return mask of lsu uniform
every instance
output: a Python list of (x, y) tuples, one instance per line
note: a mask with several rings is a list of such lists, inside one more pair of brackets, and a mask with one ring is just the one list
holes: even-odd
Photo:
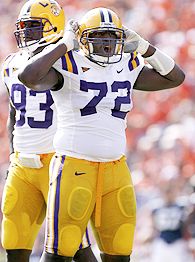
[[(16, 120), (14, 128), (13, 138), (14, 152), (14, 158), (11, 162), (9, 169), (9, 173), (5, 184), (2, 201), (2, 211), (3, 215), (2, 226), (2, 245), (4, 249), (32, 249), (34, 242), (45, 216), (47, 198), (49, 181), (49, 164), (54, 152), (53, 143), (53, 138), (56, 131), (56, 111), (50, 91), (36, 92), (25, 87), (18, 79), (18, 69), (26, 63), (30, 56), (25, 52), (17, 52), (9, 56), (6, 60), (3, 66), (3, 78), (4, 82), (7, 87), (10, 97), (10, 101), (16, 112)], [(83, 245), (89, 246), (89, 241)]]
[(113, 255), (127, 255), (131, 254), (135, 227), (136, 209), (135, 196), (130, 174), (125, 159), (125, 150), (126, 140), (125, 133), (127, 112), (132, 109), (132, 100), (131, 96), (134, 83), (143, 67), (143, 60), (135, 52), (122, 58), (121, 62), (103, 67), (91, 61), (80, 51), (70, 51), (58, 60), (53, 66), (57, 70), (64, 76), (64, 86), (59, 91), (51, 91), (57, 109), (58, 119), (58, 128), (54, 140), (54, 145), (56, 153), (52, 160), (50, 168), (50, 184), (47, 217), (47, 227), (45, 247), (47, 252), (72, 257), (78, 247), (90, 216), (97, 235), (96, 239), (102, 252)]

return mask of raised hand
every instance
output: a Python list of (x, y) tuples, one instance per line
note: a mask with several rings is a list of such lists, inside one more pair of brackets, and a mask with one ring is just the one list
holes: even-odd
[(74, 20), (69, 20), (66, 25), (63, 37), (60, 41), (61, 42), (65, 44), (67, 48), (67, 51), (69, 51), (76, 48), (77, 46), (78, 48), (78, 42), (76, 34), (76, 32), (78, 29), (78, 23)]
[(126, 53), (130, 53), (136, 51), (140, 53), (141, 55), (145, 54), (149, 47), (150, 43), (144, 39), (138, 34), (134, 31), (130, 29), (126, 28), (128, 27), (123, 26), (123, 29), (125, 33), (126, 37), (124, 48), (124, 52)]

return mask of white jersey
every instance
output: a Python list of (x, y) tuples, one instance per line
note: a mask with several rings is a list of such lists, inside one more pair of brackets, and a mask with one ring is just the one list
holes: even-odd
[(58, 119), (58, 129), (54, 139), (54, 145), (56, 153), (63, 154), (82, 159), (93, 161), (112, 161), (118, 159), (125, 154), (126, 142), (126, 137), (125, 133), (126, 125), (126, 113), (132, 109), (132, 92), (133, 86), (138, 76), (144, 65), (143, 58), (139, 57), (136, 52), (126, 56), (118, 63), (103, 67), (87, 59), (82, 52), (70, 51), (56, 62), (53, 67), (61, 73), (64, 77), (64, 86), (58, 91), (53, 91), (52, 94), (57, 109)]
[(41, 154), (45, 153), (54, 152), (53, 143), (53, 138), (56, 131), (56, 111), (54, 103), (50, 91), (36, 92), (25, 87), (18, 79), (18, 69), (26, 63), (29, 58), (28, 54), (25, 52), (18, 52), (10, 55), (6, 60), (3, 66), (3, 80), (8, 89), (10, 100), (12, 104), (16, 111), (16, 122), (14, 128), (14, 140), (13, 138), (14, 151), (25, 153), (32, 153)]

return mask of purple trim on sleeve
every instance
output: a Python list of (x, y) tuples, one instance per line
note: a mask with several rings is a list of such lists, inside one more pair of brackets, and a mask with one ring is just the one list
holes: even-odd
[(62, 63), (62, 69), (67, 71), (67, 64), (65, 56), (63, 56), (61, 57)]
[(78, 69), (75, 61), (71, 50), (69, 53), (68, 51), (68, 55), (71, 62), (73, 68), (73, 72), (74, 74), (78, 74)]

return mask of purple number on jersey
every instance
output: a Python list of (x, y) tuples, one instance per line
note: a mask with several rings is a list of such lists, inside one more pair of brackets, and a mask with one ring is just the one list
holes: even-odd
[(81, 112), (81, 116), (84, 116), (93, 114), (97, 113), (96, 108), (97, 104), (102, 100), (102, 98), (106, 96), (108, 90), (106, 82), (98, 83), (88, 82), (81, 80), (80, 83), (80, 89), (85, 92), (88, 92), (88, 90), (98, 90), (100, 91), (98, 95), (99, 96), (94, 96), (90, 101), (84, 108), (80, 110)]
[(20, 111), (20, 119), (16, 121), (16, 127), (23, 126), (25, 122), (26, 104), (26, 90), (23, 85), (19, 84), (13, 84), (11, 90), (11, 98), (12, 102), (16, 109)]
[[(51, 106), (54, 102), (51, 95), (50, 91), (43, 91), (37, 92), (32, 90), (29, 91), (30, 96), (35, 96), (39, 93), (45, 93), (46, 97), (46, 103), (40, 103), (39, 111), (45, 111), (45, 119), (42, 121), (36, 121), (35, 122), (34, 117), (27, 117), (27, 121), (28, 125), (32, 128), (47, 128), (52, 125), (53, 117), (53, 111), (51, 108)], [(16, 110), (20, 111), (20, 119), (16, 121), (16, 127), (20, 127), (24, 125), (26, 120), (25, 118), (26, 110), (26, 103), (27, 103), (26, 99), (27, 95), (27, 91), (24, 85), (20, 84), (13, 84), (11, 90), (11, 98), (12, 102), (15, 107)]]
[[(80, 90), (86, 92), (88, 92), (88, 90), (98, 90), (100, 91), (98, 95), (99, 96), (94, 96), (84, 108), (80, 109), (81, 113), (81, 116), (84, 116), (93, 114), (97, 113), (96, 107), (98, 103), (100, 103), (104, 96), (105, 98), (108, 91), (107, 83), (106, 82), (98, 83), (88, 82), (81, 80), (80, 83)], [(115, 105), (113, 109), (111, 109), (112, 115), (113, 116), (119, 118), (124, 119), (128, 111), (120, 111), (122, 103), (123, 104), (129, 104), (131, 103), (130, 96), (131, 82), (127, 81), (122, 82), (116, 81), (111, 85), (111, 91), (114, 92), (118, 92), (119, 90), (120, 89), (127, 90), (127, 95), (125, 96), (118, 96), (115, 100)]]
[(28, 117), (28, 123), (30, 127), (35, 128), (47, 128), (52, 125), (53, 115), (53, 110), (50, 108), (51, 106), (54, 102), (52, 98), (51, 94), (49, 90), (47, 91), (37, 92), (32, 90), (30, 90), (30, 96), (36, 96), (37, 94), (38, 93), (45, 93), (46, 97), (46, 103), (40, 103), (40, 107), (39, 110), (41, 111), (45, 111), (45, 120), (43, 121), (36, 121), (35, 122), (34, 117)]
[(120, 111), (121, 105), (124, 104), (130, 104), (131, 102), (130, 97), (130, 93), (131, 85), (129, 81), (119, 82), (120, 81), (116, 81), (111, 85), (112, 91), (113, 92), (118, 92), (119, 89), (126, 89), (127, 91), (127, 95), (122, 97), (118, 96), (115, 100), (115, 106), (113, 110), (112, 108), (112, 116), (123, 119), (125, 119), (126, 115), (128, 112), (128, 111), (126, 112)]

